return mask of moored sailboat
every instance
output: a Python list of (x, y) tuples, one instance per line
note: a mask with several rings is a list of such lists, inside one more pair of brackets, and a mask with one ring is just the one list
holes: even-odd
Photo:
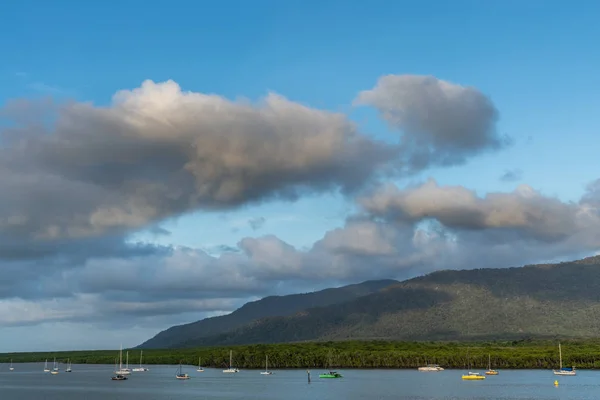
[(9, 370), (12, 371), (14, 370), (12, 358), (11, 357)]
[(232, 352), (230, 349), (230, 355), (229, 368), (223, 370), (223, 373), (235, 373), (239, 372), (239, 369), (237, 368), (233, 368), (232, 365)]
[(268, 355), (266, 355), (265, 366), (265, 371), (262, 371), (261, 374), (264, 375), (272, 375), (272, 372), (268, 370)]
[(182, 364), (180, 360), (179, 369), (179, 370), (176, 376), (176, 379), (183, 380), (190, 379), (190, 377), (187, 373), (183, 373), (182, 368)]
[(496, 370), (491, 369), (491, 356), (492, 355), (488, 354), (488, 370), (484, 373), (487, 375), (497, 375), (500, 373)]
[(553, 370), (554, 375), (569, 376), (574, 376), (576, 375), (576, 371), (574, 366), (570, 368), (566, 367), (564, 368), (563, 369), (561, 344), (559, 342), (559, 370)]
[(50, 370), (48, 367), (48, 361), (46, 358), (45, 363), (44, 370), (42, 370), (46, 373), (51, 371)]
[(469, 371), (466, 375), (462, 375), (462, 379), (465, 380), (484, 380), (486, 377), (477, 372), (472, 372), (470, 371), (471, 367), (469, 353), (468, 348), (467, 351), (467, 362)]
[(128, 375), (131, 373), (129, 369), (123, 368), (122, 363), (122, 344), (120, 349), (119, 356), (119, 369), (115, 371), (115, 374), (118, 375)]
[(52, 375), (55, 375), (59, 373), (59, 370), (58, 365), (56, 361), (56, 358), (54, 358), (53, 364), (53, 368), (51, 372)]
[(145, 372), (149, 370), (149, 369), (142, 366), (142, 362), (143, 352), (142, 350), (140, 353), (140, 363), (138, 368), (133, 368), (132, 371), (135, 372)]
[(72, 372), (71, 363), (69, 358), (67, 362), (67, 367), (65, 371), (66, 372)]
[(200, 372), (204, 372), (204, 370), (202, 366), (201, 365), (201, 359), (199, 356), (199, 362), (197, 371)]

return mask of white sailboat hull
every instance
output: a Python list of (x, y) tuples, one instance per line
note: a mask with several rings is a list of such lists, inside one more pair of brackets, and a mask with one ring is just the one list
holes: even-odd
[(554, 375), (567, 376), (574, 376), (576, 375), (576, 371), (567, 371), (559, 370), (555, 370), (553, 371)]
[(116, 373), (114, 374), (121, 375), (129, 375), (132, 373), (128, 370), (119, 370), (114, 372)]

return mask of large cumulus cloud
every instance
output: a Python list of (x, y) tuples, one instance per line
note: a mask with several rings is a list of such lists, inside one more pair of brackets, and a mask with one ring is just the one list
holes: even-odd
[(174, 82), (155, 83), (146, 80), (139, 89), (117, 92), (109, 107), (97, 107), (87, 103), (70, 103), (61, 107), (56, 124), (50, 132), (36, 125), (13, 128), (5, 134), (0, 156), (0, 184), (5, 194), (0, 200), (0, 232), (45, 239), (99, 235), (109, 231), (139, 228), (150, 222), (196, 209), (231, 208), (243, 204), (276, 197), (294, 199), (308, 191), (353, 190), (365, 183), (381, 166), (394, 157), (395, 148), (375, 141), (357, 131), (355, 126), (343, 115), (309, 108), (271, 93), (260, 103), (232, 102), (215, 95), (185, 92)]

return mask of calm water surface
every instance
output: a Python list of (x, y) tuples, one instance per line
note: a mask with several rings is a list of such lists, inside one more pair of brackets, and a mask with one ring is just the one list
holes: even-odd
[[(556, 377), (549, 371), (501, 371), (499, 376), (492, 376), (483, 381), (461, 381), (463, 371), (451, 370), (435, 373), (401, 370), (340, 370), (344, 379), (318, 379), (319, 370), (312, 371), (312, 383), (308, 384), (306, 370), (276, 370), (272, 376), (260, 375), (258, 370), (244, 370), (236, 374), (223, 374), (220, 369), (207, 369), (202, 373), (196, 372), (195, 367), (185, 367), (184, 371), (191, 375), (191, 380), (179, 381), (174, 378), (178, 367), (170, 366), (149, 366), (150, 371), (142, 373), (132, 373), (128, 381), (111, 381), (112, 368), (108, 366), (88, 365), (74, 365), (72, 374), (61, 371), (57, 376), (42, 372), (43, 364), (14, 364), (15, 371), (10, 372), (7, 365), (0, 365), (0, 399), (5, 400), (179, 400), (195, 399), (199, 400), (242, 399), (328, 400), (391, 399), (397, 400), (454, 399), (502, 400), (517, 399), (565, 399), (600, 400), (600, 371), (579, 371), (576, 377)], [(555, 378), (559, 380), (559, 387), (553, 385)]]

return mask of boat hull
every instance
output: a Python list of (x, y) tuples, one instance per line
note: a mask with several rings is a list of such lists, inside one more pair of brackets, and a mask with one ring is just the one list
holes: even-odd
[(129, 375), (132, 373), (128, 370), (121, 370), (119, 371), (115, 371), (116, 374), (121, 375)]
[(342, 378), (342, 375), (322, 374), (321, 375), (320, 373), (319, 378), (330, 379), (335, 379)]
[(484, 380), (485, 378), (485, 376), (477, 375), (463, 375), (462, 378), (464, 380)]
[(554, 375), (565, 376), (575, 376), (576, 374), (576, 372), (574, 371), (555, 371), (557, 370), (553, 371)]

